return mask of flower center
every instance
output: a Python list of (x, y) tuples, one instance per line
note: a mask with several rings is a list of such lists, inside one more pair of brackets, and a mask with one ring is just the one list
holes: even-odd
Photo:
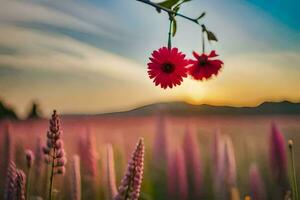
[(172, 73), (175, 69), (175, 66), (171, 63), (164, 63), (161, 68), (163, 72), (164, 72), (168, 74)]
[(203, 67), (207, 65), (208, 64), (207, 59), (199, 59), (199, 61), (198, 65), (201, 67)]

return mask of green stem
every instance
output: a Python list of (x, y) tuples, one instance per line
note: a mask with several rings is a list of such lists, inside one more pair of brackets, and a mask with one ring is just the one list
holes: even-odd
[(168, 49), (171, 49), (172, 47), (171, 41), (171, 37), (172, 25), (173, 21), (170, 15), (169, 22), (170, 20), (169, 25), (168, 40)]
[(30, 188), (30, 182), (31, 172), (31, 168), (32, 167), (28, 168), (27, 176), (26, 185), (26, 200), (29, 200)]
[(49, 198), (47, 199), (52, 200), (52, 196), (53, 184), (54, 174), (55, 160), (55, 156), (54, 158), (55, 154), (55, 147), (53, 150), (52, 160), (51, 171), (50, 179), (49, 194)]
[(202, 32), (202, 52), (204, 55), (205, 51), (205, 40), (204, 36), (205, 32), (203, 30)]
[(199, 25), (200, 25), (197, 19), (194, 19), (186, 16), (180, 13), (176, 12), (172, 10), (159, 5), (148, 0), (136, 0), (138, 1), (149, 5), (154, 7), (159, 10), (162, 10), (166, 12), (170, 15), (180, 16), (181, 17), (188, 20), (193, 22)]
[(296, 170), (295, 165), (294, 152), (293, 145), (291, 145), (290, 148), (292, 167), (292, 174), (293, 188), (294, 192), (293, 190), (293, 196), (295, 200), (298, 200), (299, 199), (298, 190), (297, 181)]

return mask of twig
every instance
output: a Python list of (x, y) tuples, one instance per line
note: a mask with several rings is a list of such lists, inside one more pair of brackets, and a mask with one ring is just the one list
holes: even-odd
[(158, 10), (162, 10), (166, 12), (170, 15), (180, 16), (181, 17), (188, 20), (193, 22), (199, 25), (202, 25), (200, 24), (199, 23), (197, 19), (195, 19), (191, 18), (180, 13), (176, 12), (172, 10), (159, 5), (159, 4), (154, 3), (148, 0), (136, 0), (138, 1), (149, 5), (154, 7)]

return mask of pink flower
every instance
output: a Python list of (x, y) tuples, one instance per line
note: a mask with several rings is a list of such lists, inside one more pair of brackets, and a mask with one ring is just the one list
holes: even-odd
[(173, 86), (180, 85), (183, 80), (183, 78), (187, 77), (187, 70), (186, 66), (189, 64), (187, 59), (186, 61), (185, 57), (186, 56), (182, 53), (176, 48), (174, 48), (170, 49), (166, 47), (163, 47), (159, 49), (154, 51), (153, 51), (151, 59), (150, 57), (151, 62), (148, 65), (148, 72), (150, 79), (152, 79), (156, 86), (159, 85), (163, 88), (166, 89), (167, 87), (172, 88)]
[(139, 139), (139, 140), (130, 160), (128, 163), (127, 169), (125, 174), (118, 189), (118, 193), (115, 197), (114, 199), (117, 200), (138, 200), (140, 193), (143, 175), (144, 161), (144, 144), (143, 139)]
[(211, 51), (209, 55), (207, 55), (204, 53), (200, 55), (194, 51), (193, 54), (196, 59), (194, 60), (190, 60), (190, 64), (192, 64), (189, 68), (189, 73), (193, 78), (197, 80), (201, 80), (208, 79), (212, 77), (212, 75), (217, 75), (221, 68), (222, 68), (223, 63), (221, 60), (215, 59), (211, 59), (218, 56), (215, 52), (214, 50), (212, 51)]

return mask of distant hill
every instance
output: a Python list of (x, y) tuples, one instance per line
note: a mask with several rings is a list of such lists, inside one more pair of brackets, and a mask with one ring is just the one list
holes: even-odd
[(203, 104), (201, 105), (194, 105), (183, 102), (174, 102), (160, 103), (152, 104), (140, 107), (129, 111), (123, 112), (104, 114), (107, 115), (126, 115), (133, 116), (150, 115), (158, 112), (162, 112), (167, 114), (176, 115), (276, 115), (300, 115), (300, 103), (294, 103), (287, 101), (281, 102), (267, 102), (263, 103), (256, 107), (244, 107), (222, 106), (216, 106)]

